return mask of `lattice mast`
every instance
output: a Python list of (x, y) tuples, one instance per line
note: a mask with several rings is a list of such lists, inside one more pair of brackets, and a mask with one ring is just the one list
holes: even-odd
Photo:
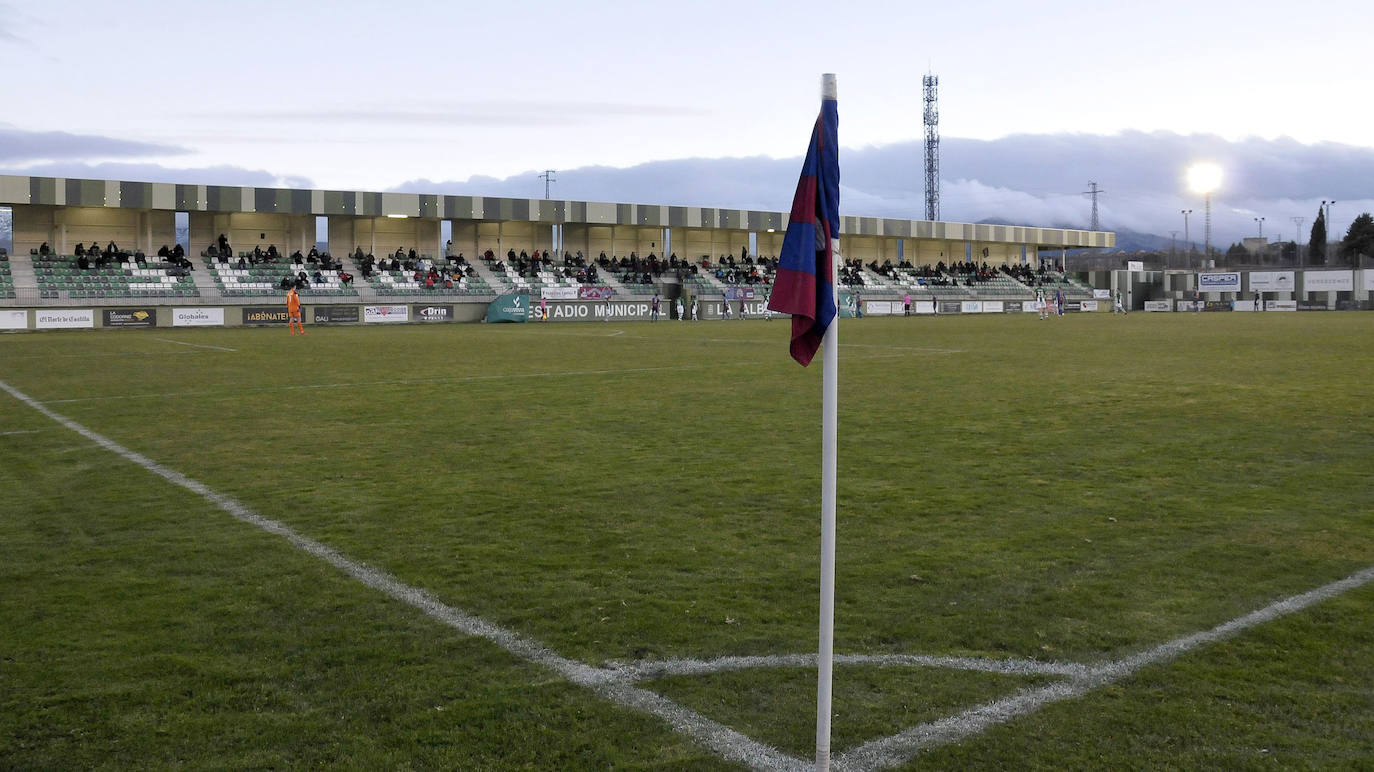
[(1105, 192), (1099, 188), (1098, 183), (1091, 181), (1088, 183), (1090, 190), (1082, 193), (1091, 198), (1091, 209), (1090, 226), (1089, 230), (1093, 231), (1097, 231), (1101, 230), (1100, 226), (1098, 200), (1098, 195)]
[(939, 200), (940, 196), (939, 181), (939, 145), (938, 76), (927, 74), (923, 78), (924, 105), (923, 120), (925, 131), (925, 220), (938, 221), (940, 214)]

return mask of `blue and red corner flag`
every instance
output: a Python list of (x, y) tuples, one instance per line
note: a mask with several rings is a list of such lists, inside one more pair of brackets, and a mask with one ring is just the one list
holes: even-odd
[(796, 191), (780, 256), (778, 269), (768, 305), (771, 310), (792, 315), (790, 353), (803, 367), (809, 364), (837, 313), (833, 283), (833, 239), (839, 238), (839, 174), (837, 136), (837, 99), (827, 94), (822, 100)]

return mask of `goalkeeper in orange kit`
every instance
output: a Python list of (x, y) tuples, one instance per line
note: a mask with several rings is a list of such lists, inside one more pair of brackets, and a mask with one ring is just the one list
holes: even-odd
[(300, 335), (305, 335), (302, 318), (300, 300), (296, 290), (293, 286), (287, 294), (288, 327), (291, 334), (295, 336), (297, 327)]

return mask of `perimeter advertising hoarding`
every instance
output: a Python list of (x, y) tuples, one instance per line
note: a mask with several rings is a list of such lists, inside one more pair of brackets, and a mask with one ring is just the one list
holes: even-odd
[(8, 309), (4, 310), (0, 310), (0, 329), (5, 329), (12, 330), (28, 328), (28, 310), (21, 310)]
[(357, 306), (345, 305), (338, 306), (332, 305), (312, 306), (312, 314), (313, 324), (359, 323), (361, 317)]
[(1098, 310), (1098, 300), (1085, 300), (1080, 302), (1080, 310), (1086, 312), (1093, 312)]
[(1145, 301), (1143, 310), (1149, 312), (1168, 312), (1172, 311), (1172, 301), (1168, 300), (1154, 300), (1150, 301)]
[(1143, 261), (1127, 261), (1127, 270), (1133, 272), (1142, 272), (1145, 270)]
[(1266, 311), (1298, 311), (1298, 301), (1291, 300), (1271, 300), (1266, 302)]
[(530, 297), (528, 293), (510, 293), (501, 296), (487, 305), (486, 321), (490, 323), (506, 322), (521, 323), (528, 321), (530, 314)]
[(1327, 311), (1329, 309), (1325, 300), (1317, 301), (1300, 300), (1296, 302), (1297, 310), (1302, 311)]
[(1204, 301), (1203, 312), (1229, 312), (1234, 310), (1233, 305), (1231, 301), (1215, 301), (1210, 300)]
[(287, 323), (287, 312), (284, 306), (257, 307), (251, 306), (242, 308), (242, 324), (247, 325), (275, 325)]
[(417, 320), (423, 322), (451, 322), (454, 318), (454, 305), (426, 305), (417, 307), (413, 310)]
[(961, 301), (938, 301), (938, 314), (957, 314), (962, 312), (963, 305)]
[(577, 297), (580, 299), (604, 299), (612, 297), (615, 291), (610, 287), (602, 286), (593, 287), (583, 286), (577, 288)]
[(1254, 292), (1292, 292), (1295, 287), (1295, 275), (1293, 271), (1273, 271), (1271, 272), (1252, 272), (1248, 274), (1250, 290)]
[(982, 301), (961, 301), (960, 309), (961, 313), (981, 313), (982, 309)]
[(982, 313), (1003, 313), (1005, 310), (1005, 301), (982, 301)]
[(866, 301), (864, 311), (865, 315), (877, 316), (886, 315), (890, 315), (894, 314), (893, 307), (895, 305), (900, 309), (902, 305), (893, 303), (889, 301)]
[(1239, 292), (1241, 288), (1241, 274), (1237, 272), (1222, 272), (1218, 273), (1197, 273), (1198, 289), (1202, 292)]
[(1353, 291), (1353, 276), (1352, 271), (1346, 270), (1344, 271), (1306, 271), (1303, 275), (1303, 291)]
[(742, 299), (751, 300), (755, 298), (755, 290), (751, 288), (731, 287), (726, 287), (724, 293), (725, 300), (738, 300)]
[(1004, 301), (1003, 304), (1005, 312), (1012, 313), (1023, 312), (1023, 306), (1026, 305), (1023, 301)]
[(1095, 299), (1106, 300), (1111, 300), (1111, 293), (1110, 289), (1095, 289), (1093, 291), (1093, 296)]
[(119, 308), (121, 309), (106, 309), (102, 311), (102, 322), (104, 327), (155, 327), (157, 323), (157, 314), (156, 309), (141, 308), (129, 309)]
[(94, 309), (72, 310), (54, 310), (40, 309), (34, 311), (35, 329), (63, 329), (94, 328)]
[(224, 326), (224, 308), (173, 308), (172, 313), (172, 326)]
[(377, 305), (377, 306), (364, 306), (363, 321), (367, 323), (403, 323), (409, 321), (409, 307), (402, 305)]
[(572, 287), (560, 286), (558, 287), (545, 287), (541, 288), (541, 298), (549, 300), (569, 300), (578, 298), (578, 287)]
[(914, 301), (912, 305), (912, 310), (914, 314), (936, 314), (936, 301), (921, 301)]

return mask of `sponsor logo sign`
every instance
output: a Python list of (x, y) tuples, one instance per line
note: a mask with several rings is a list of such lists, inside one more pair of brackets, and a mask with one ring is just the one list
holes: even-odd
[(1110, 289), (1093, 289), (1093, 295), (1094, 299), (1105, 300), (1111, 300), (1111, 293)]
[(1338, 300), (1336, 304), (1337, 310), (1356, 310), (1354, 311), (1370, 310), (1371, 306), (1368, 301), (1352, 300)]
[(515, 322), (522, 323), (528, 321), (530, 314), (530, 296), (526, 293), (511, 293), (500, 296), (495, 300), (488, 304), (486, 319), (489, 323), (502, 322)]
[(401, 323), (409, 321), (409, 307), (402, 305), (377, 305), (377, 306), (364, 306), (363, 321), (369, 323)]
[(242, 309), (243, 325), (274, 325), (287, 323), (287, 312), (284, 306), (270, 306), (266, 307), (250, 306)]
[(612, 288), (603, 286), (595, 287), (589, 287), (585, 286), (577, 288), (577, 297), (581, 299), (586, 299), (603, 300), (612, 297), (614, 293)]
[(936, 301), (914, 301), (912, 305), (912, 311), (916, 314), (936, 314)]
[(1295, 287), (1295, 273), (1291, 271), (1273, 271), (1271, 272), (1251, 272), (1249, 276), (1250, 290), (1260, 292), (1292, 292)]
[(1133, 272), (1142, 272), (1145, 270), (1143, 261), (1127, 261), (1127, 270)]
[(1023, 301), (1003, 301), (1003, 311), (1010, 313), (1023, 312), (1023, 306), (1026, 305)]
[(446, 322), (454, 320), (454, 305), (427, 305), (414, 308), (414, 312), (417, 319), (422, 322)]
[(1232, 301), (1210, 301), (1204, 301), (1203, 312), (1228, 312), (1234, 310)]
[[(1072, 312), (1078, 312), (1083, 310), (1084, 302), (1065, 300), (1063, 305), (1065, 313)], [(1091, 303), (1095, 301), (1087, 301)]]
[(1168, 300), (1153, 300), (1144, 302), (1144, 311), (1151, 312), (1168, 312), (1172, 311), (1172, 301)]
[(1374, 269), (1363, 269), (1363, 285), (1366, 290), (1374, 291)]
[(1297, 310), (1302, 311), (1325, 311), (1329, 310), (1325, 301), (1315, 301), (1301, 300), (1296, 302)]
[(961, 301), (961, 313), (980, 313), (982, 310), (982, 302), (978, 301)]
[(1298, 306), (1297, 301), (1289, 300), (1270, 300), (1266, 302), (1265, 307), (1267, 311), (1298, 311)]
[(51, 310), (41, 309), (34, 311), (35, 328), (40, 329), (61, 329), (94, 328), (94, 309), (76, 310)]
[(105, 309), (102, 313), (102, 322), (105, 327), (155, 327), (157, 323), (157, 314), (156, 309), (124, 309)]
[(172, 326), (224, 326), (224, 308), (173, 308), (172, 313)]
[(964, 304), (959, 301), (938, 301), (938, 314), (956, 314), (961, 313)]
[(313, 322), (317, 324), (348, 323), (356, 323), (360, 321), (360, 314), (357, 306), (345, 305), (312, 306), (312, 314)]
[[(890, 315), (894, 313), (893, 308), (893, 303), (889, 301), (865, 301), (864, 313), (867, 315), (879, 316), (877, 315)], [(896, 304), (900, 310), (900, 304)]]
[(1197, 274), (1199, 292), (1239, 292), (1241, 288), (1241, 274), (1237, 272), (1220, 272), (1218, 273), (1201, 273)]
[(982, 301), (982, 313), (1003, 313), (1005, 310), (1005, 305), (1004, 301)]
[(1085, 300), (1080, 302), (1080, 310), (1085, 312), (1098, 311), (1098, 300)]
[(1305, 271), (1303, 277), (1303, 291), (1353, 291), (1353, 276), (1352, 271), (1345, 271)]
[(12, 330), (28, 328), (28, 310), (5, 309), (0, 311), (0, 329), (5, 329)]
[(747, 299), (751, 300), (755, 298), (755, 292), (753, 288), (731, 287), (726, 287), (724, 297), (728, 300), (734, 300)]
[(578, 287), (571, 287), (561, 286), (559, 287), (545, 287), (541, 288), (541, 297), (550, 300), (569, 300), (578, 298)]

